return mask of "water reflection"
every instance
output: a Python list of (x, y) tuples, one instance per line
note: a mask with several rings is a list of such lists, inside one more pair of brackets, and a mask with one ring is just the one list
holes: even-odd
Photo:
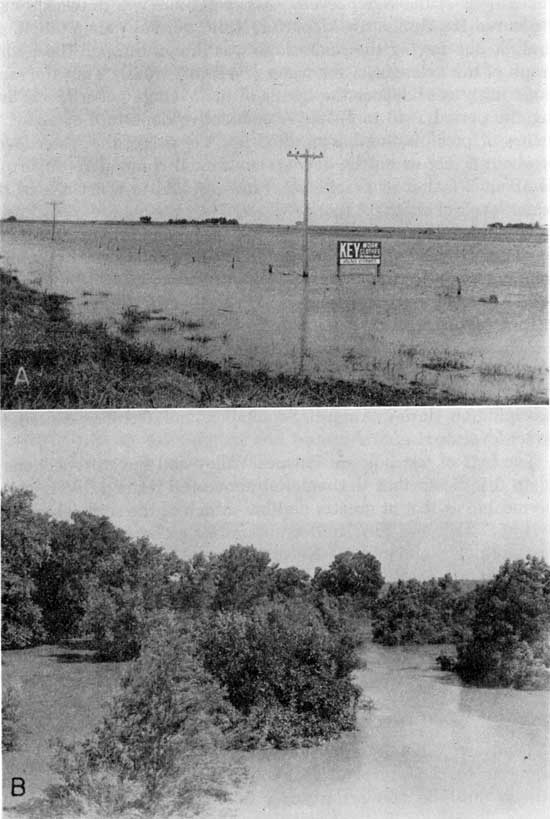
[(298, 373), (301, 377), (304, 373), (304, 368), (305, 360), (308, 355), (307, 348), (308, 318), (310, 306), (309, 305), (310, 300), (309, 295), (309, 279), (305, 277), (301, 278), (302, 283), (301, 306), (300, 315), (299, 338), (299, 352)]

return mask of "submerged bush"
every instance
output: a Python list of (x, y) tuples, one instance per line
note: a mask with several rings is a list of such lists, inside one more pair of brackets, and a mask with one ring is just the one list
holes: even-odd
[(212, 616), (204, 627), (199, 641), (206, 669), (223, 685), (233, 706), (246, 718), (246, 726), (236, 743), (247, 748), (265, 745), (281, 748), (310, 744), (337, 736), (340, 732), (355, 728), (356, 710), (360, 689), (351, 682), (351, 673), (358, 664), (354, 640), (344, 628), (329, 630), (317, 608), (306, 601), (296, 600), (285, 603), (267, 603), (247, 612), (220, 612)]
[(122, 691), (113, 701), (102, 723), (91, 738), (79, 746), (59, 744), (54, 767), (65, 783), (50, 790), (50, 801), (66, 812), (94, 810), (106, 816), (130, 809), (147, 816), (194, 811), (204, 798), (227, 798), (231, 786), (238, 781), (241, 771), (227, 761), (224, 751), (232, 741), (233, 732), (238, 716), (225, 697), (218, 683), (204, 669), (195, 657), (189, 638), (173, 618), (168, 616), (151, 634), (139, 659), (132, 666), (122, 682)]
[(543, 559), (527, 555), (526, 560), (506, 561), (492, 580), (477, 590), (474, 599), (475, 611), (471, 631), (471, 637), (458, 645), (456, 671), (465, 682), (489, 686), (511, 686), (515, 688), (535, 688), (550, 687), (550, 568)]

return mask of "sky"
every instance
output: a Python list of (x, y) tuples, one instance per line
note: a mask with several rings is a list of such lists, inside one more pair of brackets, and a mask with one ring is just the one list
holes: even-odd
[(1, 214), (27, 218), (49, 218), (51, 200), (60, 200), (59, 219), (135, 219), (148, 214), (155, 220), (224, 216), (251, 223), (292, 223), (303, 217), (303, 162), (287, 157), (288, 150), (323, 152), (323, 158), (311, 162), (310, 222), (316, 224), (483, 226), (492, 221), (546, 222), (545, 0), (342, 0), (338, 2), (197, 2), (74, 2), (18, 0), (1, 4), (3, 36), (0, 57)]
[(548, 413), (545, 407), (268, 410), (40, 411), (3, 413), (2, 484), (30, 488), (35, 494), (35, 509), (66, 520), (74, 510), (106, 515), (132, 537), (147, 535), (152, 542), (187, 559), (198, 551), (219, 552), (234, 543), (249, 544), (267, 552), (282, 566), (295, 565), (312, 573), (315, 566), (327, 567), (336, 554), (348, 550), (370, 552), (380, 560), (385, 579), (438, 577), (448, 571), (459, 578), (484, 579), (493, 576), (506, 558), (517, 559), (532, 554), (549, 556)]

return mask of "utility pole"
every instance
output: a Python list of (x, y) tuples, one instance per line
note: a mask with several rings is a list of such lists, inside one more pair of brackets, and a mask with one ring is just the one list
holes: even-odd
[(52, 222), (52, 231), (51, 240), (53, 241), (55, 237), (56, 210), (56, 206), (63, 203), (60, 201), (53, 200), (55, 201), (50, 201), (49, 203), (52, 207), (53, 211)]
[(305, 163), (304, 188), (304, 205), (303, 228), (303, 277), (308, 277), (309, 272), (308, 269), (308, 196), (309, 174), (309, 159), (323, 158), (323, 153), (315, 154), (309, 152), (307, 148), (304, 153), (288, 151), (287, 156), (297, 159), (304, 159)]

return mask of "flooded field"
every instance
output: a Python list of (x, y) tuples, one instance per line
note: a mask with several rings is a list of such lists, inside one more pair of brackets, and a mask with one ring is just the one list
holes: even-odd
[(252, 752), (245, 757), (252, 774), (249, 784), (231, 805), (209, 815), (218, 817), (286, 819), (361, 819), (368, 816), (378, 819), (438, 819), (443, 816), (454, 819), (541, 819), (549, 814), (550, 804), (548, 776), (548, 693), (461, 687), (455, 675), (436, 670), (435, 658), (442, 649), (436, 646), (401, 649), (369, 645), (365, 652), (368, 667), (356, 675), (365, 695), (374, 699), (375, 710), (360, 713), (358, 731), (318, 748), (293, 751)]
[[(150, 341), (163, 350), (191, 350), (228, 367), (232, 366), (351, 380), (375, 379), (398, 387), (417, 382), (469, 398), (510, 401), (526, 397), (546, 401), (548, 374), (547, 333), (547, 245), (544, 231), (391, 231), (313, 230), (310, 239), (310, 278), (301, 278), (301, 234), (299, 229), (115, 224), (58, 224), (55, 243), (50, 241), (50, 225), (43, 223), (2, 224), (3, 263), (16, 269), (22, 281), (72, 296), (73, 316), (85, 320), (101, 320), (117, 331), (124, 323), (123, 314), (136, 316), (135, 337)], [(370, 268), (336, 275), (336, 240), (359, 237), (382, 241), (383, 265), (379, 279)]]

